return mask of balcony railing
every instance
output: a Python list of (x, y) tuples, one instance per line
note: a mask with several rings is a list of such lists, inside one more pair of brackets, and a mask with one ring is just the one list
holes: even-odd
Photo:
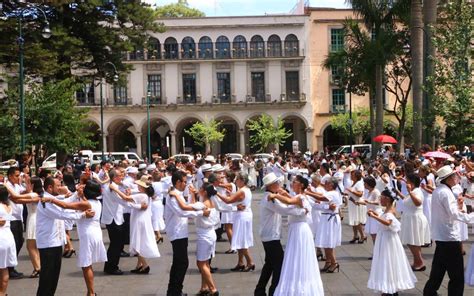
[(331, 105), (330, 108), (330, 113), (336, 113), (334, 114), (341, 113), (345, 113), (347, 109), (347, 105)]

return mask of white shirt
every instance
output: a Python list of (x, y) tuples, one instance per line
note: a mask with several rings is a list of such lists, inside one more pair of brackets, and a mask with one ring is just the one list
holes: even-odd
[(446, 184), (441, 184), (433, 191), (432, 198), (432, 219), (431, 223), (432, 237), (435, 241), (461, 241), (461, 238), (459, 230), (459, 224), (454, 222), (458, 221), (466, 223), (474, 223), (474, 213), (469, 214), (463, 213), (459, 211), (456, 199), (450, 188)]
[(124, 212), (124, 208), (131, 208), (129, 207), (137, 208), (141, 208), (141, 204), (129, 203), (125, 201), (115, 192), (110, 190), (109, 184), (107, 184), (107, 187), (103, 190), (102, 194), (103, 198), (103, 204), (101, 222), (103, 224), (110, 225), (113, 221), (117, 225), (122, 225), (124, 222), (123, 214)]
[[(14, 220), (11, 221), (23, 221), (23, 204), (16, 203), (11, 200), (10, 201), (10, 206), (12, 207), (12, 211), (11, 215), (13, 216)], [(5, 184), (5, 185), (11, 188), (16, 194), (20, 195), (21, 193), (24, 189), (24, 187), (18, 184), (13, 184), (9, 181), (8, 180)]]
[(281, 239), (281, 229), (282, 219), (281, 215), (305, 216), (306, 212), (305, 210), (306, 209), (292, 206), (288, 206), (275, 199), (273, 201), (268, 201), (268, 195), (271, 193), (266, 191), (260, 203), (260, 227), (259, 231), (262, 242), (267, 242)]
[[(164, 213), (164, 217), (166, 222), (166, 232), (168, 236), (170, 241), (189, 237), (188, 236), (188, 217), (192, 217), (203, 216), (203, 210), (195, 211), (188, 211), (182, 210), (179, 206), (178, 201), (174, 198), (168, 198), (166, 204)], [(175, 190), (179, 198), (184, 202), (183, 192)]]
[[(51, 203), (38, 203), (37, 209), (36, 238), (36, 242), (38, 249), (42, 249), (47, 248), (63, 246), (66, 242), (65, 229), (63, 220), (78, 220), (83, 217), (83, 213), (74, 212), (63, 209)], [(57, 198), (57, 197), (45, 192), (43, 197), (48, 197)]]

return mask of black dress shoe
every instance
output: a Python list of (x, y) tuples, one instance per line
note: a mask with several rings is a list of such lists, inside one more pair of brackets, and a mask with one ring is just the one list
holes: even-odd
[(130, 257), (130, 254), (124, 251), (122, 251), (120, 255), (120, 257)]
[(211, 273), (215, 273), (218, 269), (217, 267), (210, 267), (210, 271)]
[(123, 275), (123, 271), (119, 270), (121, 269), (115, 269), (117, 270), (109, 271), (105, 271), (104, 269), (104, 273), (108, 274), (109, 275)]
[(9, 272), (9, 278), (12, 279), (20, 279), (24, 277), (24, 274), (19, 272), (14, 269)]

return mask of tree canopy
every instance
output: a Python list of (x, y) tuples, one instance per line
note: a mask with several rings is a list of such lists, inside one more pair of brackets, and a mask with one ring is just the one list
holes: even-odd
[(274, 123), (273, 118), (266, 114), (263, 114), (257, 118), (249, 120), (247, 124), (247, 127), (250, 132), (249, 142), (252, 148), (257, 148), (261, 152), (266, 151), (272, 143), (276, 147), (283, 145), (285, 140), (291, 136), (292, 132), (285, 129), (283, 120), (279, 117), (276, 124)]
[(157, 7), (155, 10), (155, 15), (160, 18), (167, 18), (188, 17), (203, 17), (205, 16), (204, 12), (194, 8), (189, 7), (187, 0), (178, 0), (177, 3), (174, 3)]
[(210, 153), (210, 144), (216, 142), (220, 142), (224, 139), (225, 133), (225, 129), (220, 127), (223, 122), (212, 119), (204, 122), (197, 122), (192, 125), (190, 129), (185, 130), (186, 133), (192, 137), (196, 144), (201, 145), (205, 145), (206, 153)]

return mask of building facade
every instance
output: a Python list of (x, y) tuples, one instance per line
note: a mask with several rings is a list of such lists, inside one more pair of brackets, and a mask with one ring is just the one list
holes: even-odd
[[(291, 142), (298, 140), (300, 150), (312, 149), (313, 142), (312, 131), (313, 118), (312, 106), (308, 97), (310, 80), (306, 54), (307, 50), (307, 15), (283, 15), (279, 16), (186, 18), (161, 20), (167, 28), (165, 33), (152, 33), (148, 44), (123, 54), (124, 62), (132, 65), (133, 69), (122, 83), (111, 85), (103, 83), (104, 107), (104, 139), (97, 141), (104, 144), (108, 151), (119, 151), (127, 149), (135, 149), (142, 154), (147, 151), (147, 97), (150, 105), (151, 150), (165, 155), (202, 150), (185, 131), (196, 121), (220, 120), (226, 131), (224, 140), (213, 148), (213, 154), (235, 152), (246, 153), (255, 151), (249, 144), (249, 132), (246, 126), (247, 122), (263, 113), (270, 115), (276, 121), (279, 117), (284, 120), (286, 128), (291, 130), (293, 134), (280, 149), (291, 150)], [(92, 131), (98, 134), (100, 123), (100, 87), (89, 84), (76, 94), (79, 105), (90, 107), (89, 117)]]

